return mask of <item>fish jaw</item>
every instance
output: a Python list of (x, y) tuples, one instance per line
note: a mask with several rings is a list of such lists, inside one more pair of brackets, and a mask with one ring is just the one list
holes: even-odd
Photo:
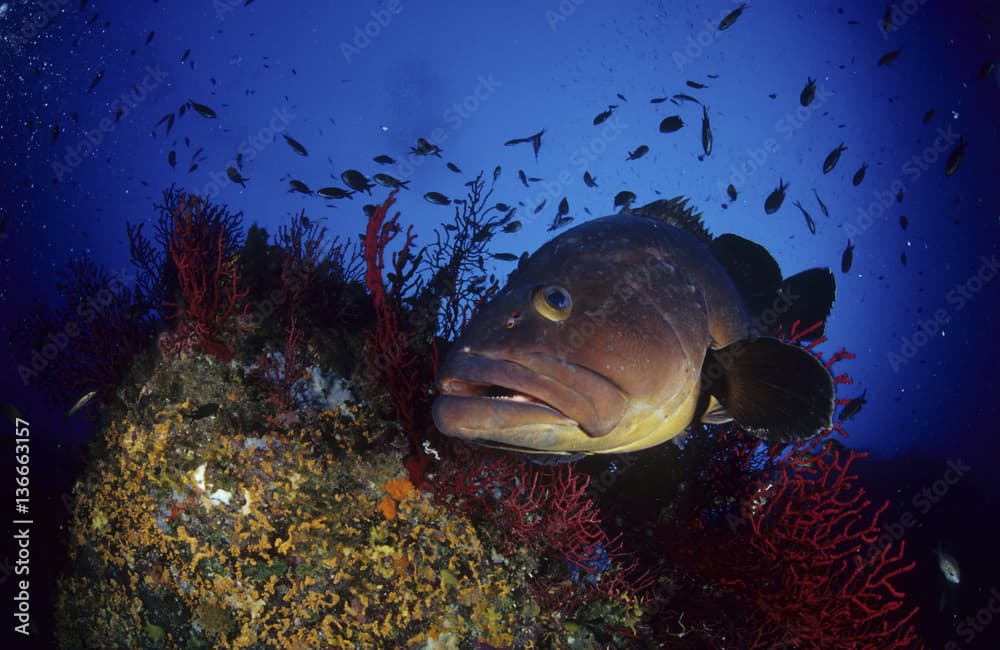
[(628, 408), (628, 400), (614, 383), (594, 371), (552, 356), (539, 353), (528, 353), (515, 358), (505, 358), (487, 353), (463, 350), (450, 356), (442, 369), (438, 384), (440, 394), (433, 404), (433, 416), (437, 426), (444, 434), (468, 440), (497, 443), (509, 447), (555, 452), (588, 450), (595, 441), (615, 430)]

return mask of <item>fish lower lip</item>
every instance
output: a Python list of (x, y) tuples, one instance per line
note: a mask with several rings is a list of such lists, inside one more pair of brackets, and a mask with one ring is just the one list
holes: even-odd
[(526, 404), (543, 407), (563, 415), (558, 409), (544, 401), (526, 393), (494, 384), (481, 383), (452, 378), (442, 382), (441, 389), (441, 394), (456, 397), (464, 397), (485, 399)]

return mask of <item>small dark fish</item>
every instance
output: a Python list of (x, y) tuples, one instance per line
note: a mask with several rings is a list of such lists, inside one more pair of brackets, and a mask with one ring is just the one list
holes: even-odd
[(679, 93), (672, 96), (671, 101), (676, 104), (680, 104), (678, 100), (683, 101), (689, 101), (700, 105), (701, 103), (699, 100), (689, 95), (683, 93)]
[(400, 188), (408, 189), (408, 185), (410, 181), (401, 181), (390, 175), (382, 173), (377, 173), (373, 176), (373, 180), (384, 187), (393, 188)]
[(520, 180), (525, 187), (529, 187), (529, 185), (525, 172), (522, 170), (518, 170), (518, 176)]
[(904, 197), (904, 189), (900, 189), (897, 193), (896, 198), (897, 202), (900, 203), (903, 201)]
[(950, 154), (946, 162), (945, 172), (946, 176), (951, 176), (957, 172), (964, 157), (965, 151), (968, 143), (963, 136), (960, 136), (960, 140), (958, 144)]
[(53, 144), (56, 142), (60, 133), (60, 127), (57, 125), (53, 125), (50, 135), (50, 143)]
[(806, 221), (807, 226), (812, 234), (816, 235), (816, 228), (815, 223), (812, 218), (799, 201), (795, 201), (794, 205), (799, 208), (803, 215)]
[(568, 214), (569, 212), (569, 205), (567, 197), (563, 197), (558, 205), (556, 218), (558, 219)]
[(227, 175), (231, 182), (239, 184), (243, 187), (246, 188), (245, 182), (250, 179), (243, 177), (235, 167), (229, 166), (226, 171)]
[(840, 158), (842, 152), (846, 151), (847, 147), (842, 143), (840, 145), (828, 154), (823, 163), (823, 174), (828, 173), (834, 169)]
[(903, 48), (898, 48), (900, 49), (893, 50), (881, 56), (878, 61), (878, 66), (887, 66), (893, 62), (900, 54)]
[(662, 120), (659, 126), (659, 131), (662, 133), (672, 133), (677, 131), (683, 127), (684, 125), (683, 121), (679, 115), (673, 115), (667, 117)]
[(779, 179), (779, 187), (772, 191), (765, 200), (765, 214), (771, 214), (777, 211), (781, 206), (785, 197), (785, 191), (790, 185), (783, 183), (783, 179)]
[(736, 201), (738, 196), (737, 191), (733, 184), (729, 184), (726, 189), (727, 195), (731, 201)]
[(308, 153), (305, 147), (299, 142), (290, 136), (286, 134), (282, 134), (283, 137), (292, 150), (297, 154), (301, 156), (308, 156)]
[(608, 109), (600, 113), (594, 117), (593, 121), (593, 125), (598, 125), (602, 123), (611, 117), (615, 108), (618, 106), (614, 105), (609, 105)]
[(711, 154), (713, 143), (713, 138), (709, 118), (707, 111), (707, 107), (703, 106), (702, 137), (703, 150), (706, 156)]
[(899, 223), (902, 230), (906, 230), (908, 226), (908, 220), (907, 216), (903, 215), (901, 215), (899, 219)]
[(846, 247), (842, 254), (841, 267), (843, 273), (848, 273), (852, 265), (854, 246), (849, 239)]
[(462, 172), (460, 168), (455, 164), (452, 162), (447, 162), (446, 165), (448, 169), (455, 173), (461, 174)]
[(815, 97), (816, 87), (816, 81), (810, 77), (807, 77), (807, 83), (800, 94), (800, 104), (804, 107), (808, 107)]
[(312, 193), (308, 186), (303, 182), (297, 179), (293, 179), (289, 181), (290, 188), (289, 192), (299, 192), (307, 195), (311, 195)]
[(776, 93), (770, 93), (769, 92), (768, 97), (772, 99), (776, 99), (777, 95)]
[(396, 161), (388, 155), (379, 155), (372, 158), (376, 163), (383, 164), (395, 164)]
[(499, 202), (494, 206), (497, 211), (502, 212), (508, 212), (512, 209), (508, 204)]
[(211, 108), (205, 105), (190, 100), (189, 102), (188, 102), (192, 109), (196, 111), (201, 116), (209, 119), (213, 119), (217, 116), (215, 111)]
[(739, 7), (727, 14), (721, 21), (719, 25), (719, 30), (722, 31), (727, 29), (733, 25), (747, 7), (747, 3), (742, 3)]
[(148, 45), (153, 39), (155, 35), (155, 31), (150, 31), (146, 37), (145, 41), (145, 45)]
[(192, 173), (198, 169), (198, 163), (192, 163), (188, 169), (188, 173)]
[(175, 168), (176, 164), (176, 151), (171, 149), (168, 153), (168, 163), (171, 168)]
[(74, 111), (74, 112), (71, 113), (71, 119), (73, 123), (77, 123), (79, 118), (78, 117), (78, 113)]
[(982, 66), (978, 75), (978, 79), (985, 79), (993, 75), (996, 69), (997, 63), (997, 59), (987, 59)]
[(556, 217), (551, 225), (546, 230), (550, 232), (565, 226), (573, 222), (573, 217)]
[(441, 193), (431, 191), (433, 192), (427, 192), (424, 196), (425, 200), (431, 203), (441, 205), (448, 205), (452, 202), (448, 197)]
[(852, 181), (853, 185), (856, 186), (860, 185), (864, 178), (868, 164), (864, 162), (861, 167), (857, 170), (853, 176)]
[(502, 261), (511, 262), (519, 260), (519, 256), (514, 254), (501, 252), (492, 254), (492, 257), (498, 260)]
[(664, 102), (668, 100), (670, 98), (664, 97), (656, 97), (658, 98), (654, 98), (650, 99), (650, 103), (653, 104), (659, 104)]
[(929, 124), (933, 117), (935, 113), (935, 109), (932, 108), (925, 112), (923, 119), (923, 124), (925, 125)]
[(424, 138), (418, 138), (416, 147), (411, 147), (410, 152), (419, 155), (433, 155), (440, 157), (443, 150), (438, 146), (429, 142), (429, 141)]
[(851, 419), (860, 413), (863, 406), (867, 403), (866, 397), (867, 389), (861, 395), (850, 400), (843, 408), (840, 415), (840, 420), (845, 421)]
[(82, 396), (79, 400), (68, 409), (64, 417), (68, 418), (79, 411), (97, 396), (97, 391), (90, 391)]
[(636, 160), (644, 156), (649, 151), (649, 147), (646, 145), (641, 145), (633, 151), (629, 152), (627, 160)]
[(813, 189), (814, 195), (822, 211), (826, 217), (830, 217), (827, 207), (818, 194), (814, 187)]
[(181, 63), (185, 62), (190, 54), (191, 50), (189, 48), (184, 51), (184, 52), (181, 58)]
[(622, 93), (616, 93), (616, 96), (623, 101), (626, 102), (628, 101)]
[(630, 191), (624, 190), (618, 193), (617, 193), (614, 199), (614, 208), (621, 207), (627, 211), (631, 205), (636, 199), (636, 194)]
[(320, 197), (328, 199), (337, 199), (352, 198), (353, 192), (334, 186), (319, 188), (315, 193)]
[(502, 172), (502, 170), (501, 166), (497, 165), (494, 170), (493, 173), (493, 182), (495, 183), (498, 179)]
[(541, 144), (541, 139), (546, 129), (542, 129), (542, 130), (528, 137), (511, 139), (505, 142), (505, 146), (513, 146), (518, 144), (531, 142), (535, 158), (537, 159)]
[(591, 188), (597, 187), (596, 179), (588, 172), (590, 171), (585, 171), (583, 179), (586, 185)]
[(891, 30), (893, 26), (893, 22), (892, 13), (894, 7), (891, 1), (886, 7), (885, 14), (884, 12), (882, 23), (883, 32), (887, 33)]
[(703, 89), (708, 88), (708, 86), (695, 81), (687, 80), (686, 85), (692, 88), (697, 89)]
[(123, 114), (123, 109), (121, 105), (117, 105), (115, 109), (114, 114), (114, 121), (117, 122), (120, 120)]
[(533, 209), (533, 214), (538, 214), (545, 206), (548, 200), (544, 199)]
[(907, 258), (906, 251), (904, 250), (901, 255), (901, 262), (903, 266), (907, 266)]
[(350, 169), (343, 172), (340, 177), (342, 181), (352, 189), (356, 191), (366, 191), (369, 195), (371, 194), (370, 189), (375, 186), (369, 183), (364, 175), (356, 170)]
[(522, 226), (522, 221), (516, 220), (505, 225), (502, 230), (506, 233), (515, 233), (519, 231)]
[(91, 83), (87, 91), (88, 94), (94, 89), (103, 78), (105, 70), (101, 69), (102, 70), (98, 71)]

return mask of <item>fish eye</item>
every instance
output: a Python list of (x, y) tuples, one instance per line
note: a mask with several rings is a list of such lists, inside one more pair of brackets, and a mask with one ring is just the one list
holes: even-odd
[(568, 319), (572, 311), (572, 298), (566, 289), (557, 285), (548, 285), (535, 288), (532, 297), (532, 303), (537, 312), (547, 319), (558, 322)]

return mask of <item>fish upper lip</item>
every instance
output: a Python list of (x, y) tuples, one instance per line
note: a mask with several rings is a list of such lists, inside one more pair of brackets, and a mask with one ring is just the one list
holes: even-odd
[[(441, 396), (502, 400), (547, 409), (574, 422), (591, 437), (605, 436), (618, 424), (627, 402), (619, 386), (604, 376), (586, 367), (545, 354), (533, 353), (517, 356), (471, 350), (457, 353), (442, 370), (442, 378), (437, 382)], [(597, 406), (611, 403), (612, 407), (602, 409)], [(509, 395), (488, 393), (510, 391)]]

